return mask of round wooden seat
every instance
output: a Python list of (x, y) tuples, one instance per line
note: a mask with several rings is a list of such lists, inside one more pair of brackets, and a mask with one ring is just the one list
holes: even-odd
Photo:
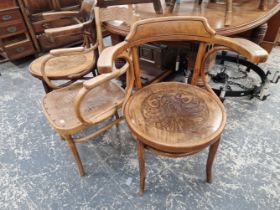
[[(71, 134), (76, 132), (82, 129), (86, 125), (79, 120), (75, 112), (74, 101), (79, 92), (83, 85), (82, 83), (77, 83), (72, 85), (71, 85), (49, 93), (43, 97), (42, 102), (42, 107), (43, 111), (51, 125), (58, 131), (61, 133), (66, 132)], [(124, 98), (124, 90), (113, 82), (106, 82), (89, 91), (85, 97), (81, 105), (81, 113), (83, 117), (95, 124), (100, 122), (115, 114), (115, 113), (118, 108), (122, 103)]]
[(152, 149), (163, 152), (181, 154), (191, 154), (197, 152), (212, 143), (218, 139), (224, 127), (226, 118), (223, 106), (217, 99), (204, 89), (191, 85), (175, 82), (168, 82), (150, 85), (138, 91), (131, 97), (126, 106), (125, 113), (126, 119), (129, 126), (136, 138)]
[[(96, 60), (93, 52), (91, 50), (90, 52), (83, 54), (71, 55), (55, 57), (48, 61), (46, 65), (46, 75), (51, 79), (60, 79), (75, 78), (76, 73), (78, 77), (82, 77), (79, 74), (83, 72), (86, 73), (86, 72), (90, 72), (94, 65)], [(49, 55), (45, 55), (36, 59), (30, 64), (29, 69), (30, 73), (34, 76), (40, 79), (42, 79), (41, 68), (43, 60)]]

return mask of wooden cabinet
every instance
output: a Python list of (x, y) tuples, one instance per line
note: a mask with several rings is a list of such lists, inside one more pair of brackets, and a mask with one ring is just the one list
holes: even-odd
[(1, 0), (0, 3), (0, 61), (13, 60), (32, 54), (36, 51), (35, 50), (26, 26), (22, 15), (19, 6), (15, 0)]
[(73, 18), (65, 19), (59, 19), (50, 21), (42, 19), (42, 13), (46, 12), (50, 12), (72, 10), (79, 10), (82, 0), (47, 0), (49, 1), (43, 0), (17, 0), (21, 7), (27, 22), (29, 23), (28, 26), (34, 43), (38, 52), (44, 52), (54, 48), (63, 47), (63, 46), (72, 45), (79, 43), (82, 39), (82, 35), (78, 35), (69, 37), (64, 36), (60, 37), (49, 38), (45, 36), (44, 31), (45, 29), (57, 27), (61, 27), (69, 25), (76, 24), (77, 20)]

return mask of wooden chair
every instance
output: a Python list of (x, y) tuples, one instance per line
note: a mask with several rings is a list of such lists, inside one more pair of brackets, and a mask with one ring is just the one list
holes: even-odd
[[(267, 59), (267, 52), (257, 45), (245, 39), (234, 39), (216, 35), (214, 30), (210, 27), (205, 18), (201, 17), (190, 17), (178, 16), (176, 17), (167, 17), (148, 19), (136, 22), (132, 27), (129, 34), (124, 41), (113, 47), (109, 48), (102, 52), (98, 67), (100, 71), (112, 72), (113, 60), (119, 55), (128, 49), (133, 49), (142, 44), (155, 41), (179, 41), (183, 44), (186, 40), (199, 43), (191, 84), (187, 84), (175, 82), (169, 82), (153, 84), (145, 87), (137, 91), (124, 102), (124, 113), (129, 127), (133, 135), (137, 142), (140, 173), (140, 192), (144, 193), (145, 177), (145, 171), (144, 148), (148, 149), (157, 154), (172, 157), (178, 157), (195, 154), (210, 145), (206, 168), (207, 182), (211, 182), (212, 178), (211, 171), (213, 162), (220, 140), (221, 133), (224, 129), (226, 121), (226, 113), (223, 105), (207, 83), (207, 79), (205, 73), (205, 65), (209, 57), (218, 51), (223, 50), (230, 50), (239, 53), (253, 63), (258, 63)], [(139, 60), (131, 60), (130, 56), (126, 60), (134, 65), (129, 67), (137, 71)]]
[[(45, 20), (55, 20), (58, 18), (74, 18), (77, 22), (77, 24), (63, 27), (48, 29), (45, 30), (45, 34), (51, 39), (55, 36), (76, 35), (81, 33), (84, 37), (83, 47), (61, 49), (54, 52), (50, 50), (50, 53), (36, 59), (30, 64), (29, 69), (30, 72), (33, 76), (42, 80), (46, 93), (59, 88), (69, 85), (79, 79), (85, 79), (84, 75), (86, 75), (95, 69), (96, 61), (96, 56), (95, 51), (97, 48), (97, 43), (95, 43), (95, 34), (93, 26), (94, 22), (93, 10), (94, 4), (94, 0), (84, 0), (79, 11), (71, 11), (51, 12), (42, 14)], [(52, 80), (66, 80), (65, 83), (59, 85), (52, 82)]]
[[(76, 147), (76, 143), (81, 143), (90, 140), (124, 119), (124, 116), (119, 117), (118, 110), (122, 105), (126, 97), (133, 87), (133, 72), (127, 72), (128, 66), (126, 63), (121, 69), (116, 69), (109, 73), (104, 73), (82, 83), (80, 82), (52, 91), (44, 96), (42, 100), (41, 105), (44, 114), (51, 125), (61, 137), (62, 139), (66, 141), (75, 159), (79, 172), (80, 176), (84, 176), (84, 170), (78, 151)], [(115, 119), (107, 123), (97, 130), (83, 136), (75, 138), (73, 135), (81, 132), (86, 128), (102, 123), (115, 115)], [(126, 73), (128, 81), (132, 83), (127, 83), (126, 90), (111, 81)], [(120, 58), (126, 58), (126, 55), (121, 55)], [(52, 52), (55, 54), (60, 50)], [(101, 60), (103, 63), (106, 62)]]
[[(230, 26), (232, 22), (232, 8), (233, 0), (226, 0), (226, 7), (225, 20), (225, 24), (226, 26)], [(260, 0), (259, 9), (264, 10), (268, 9), (267, 8), (267, 0)], [(210, 0), (210, 2), (215, 3), (216, 3), (216, 0)], [(199, 4), (201, 4), (203, 0), (199, 0)]]
[[(128, 64), (124, 64), (124, 66), (109, 73), (102, 71), (101, 74), (83, 83), (76, 83), (57, 90), (54, 90), (46, 95), (42, 101), (42, 108), (46, 117), (52, 126), (67, 143), (73, 154), (75, 159), (81, 176), (84, 175), (84, 171), (75, 143), (80, 143), (91, 139), (118, 123), (124, 118), (123, 116), (119, 117), (118, 111), (125, 99), (125, 92), (129, 93), (133, 86), (133, 72), (128, 73)], [(97, 43), (92, 47), (88, 49), (78, 48), (69, 50), (51, 50), (49, 57), (55, 57), (85, 54), (91, 52), (99, 47), (100, 52), (104, 50), (102, 31), (99, 21), (97, 21), (96, 27), (97, 37)], [(127, 14), (128, 10), (127, 8), (113, 8), (115, 7), (100, 9), (98, 7), (93, 10), (95, 10), (97, 20), (117, 20), (115, 19), (122, 20), (127, 22), (131, 22), (131, 14)], [(105, 125), (96, 131), (83, 137), (77, 138), (73, 138), (73, 135), (81, 131), (90, 126), (98, 124), (112, 117), (115, 114), (116, 119)], [(127, 80), (132, 82), (126, 83), (126, 91), (111, 80), (115, 79), (123, 75), (127, 71)], [(42, 66), (43, 77), (45, 74), (44, 67), (47, 60), (46, 58)], [(128, 55), (124, 53), (118, 58), (122, 59), (127, 57)], [(63, 62), (67, 65), (67, 61)]]

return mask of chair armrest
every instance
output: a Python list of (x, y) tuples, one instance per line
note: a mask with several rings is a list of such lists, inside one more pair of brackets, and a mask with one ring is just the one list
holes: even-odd
[(42, 16), (44, 20), (56, 20), (62, 18), (66, 18), (77, 17), (79, 15), (79, 11), (61, 11), (59, 12), (52, 12), (42, 13)]
[(266, 61), (268, 56), (268, 52), (260, 46), (253, 42), (249, 40), (241, 38), (234, 38), (234, 40), (238, 42), (241, 45), (246, 46), (247, 50), (251, 52), (252, 56), (253, 54), (254, 56), (259, 58), (259, 62), (257, 63), (264, 62)]
[(75, 99), (74, 103), (74, 107), (76, 115), (79, 120), (84, 123), (91, 124), (90, 120), (85, 119), (82, 115), (81, 112), (81, 105), (84, 98), (89, 91), (94, 88), (101, 85), (102, 84), (110, 81), (115, 78), (119, 77), (121, 75), (126, 72), (128, 65), (127, 65), (123, 67), (122, 66), (122, 71), (116, 71), (109, 73), (99, 75), (91, 79), (84, 82), (83, 85), (82, 89), (78, 92), (78, 94)]
[(79, 47), (56, 49), (50, 51), (49, 54), (56, 57), (60, 56), (73, 55), (77, 54), (86, 53), (90, 51), (92, 51), (96, 49), (97, 49), (98, 45), (98, 43), (95, 43), (94, 45), (89, 48)]
[(80, 34), (83, 32), (84, 24), (81, 23), (77, 24), (68, 26), (53, 28), (49, 29), (45, 29), (44, 32), (47, 37), (62, 36), (66, 36)]
[(260, 62), (265, 62), (267, 59), (268, 55), (267, 51), (258, 45), (248, 40), (240, 38), (233, 38), (216, 35), (215, 43), (214, 44), (220, 45), (228, 48), (228, 49), (240, 54), (246, 58), (251, 62), (255, 64), (262, 63)]
[(100, 74), (112, 72), (113, 71), (113, 67), (114, 61), (125, 49), (126, 42), (125, 41), (118, 44), (104, 49), (100, 55), (97, 64), (98, 71)]
[(90, 20), (89, 20), (85, 22), (73, 25), (68, 26), (60, 27), (49, 29), (47, 29), (44, 31), (47, 37), (58, 36), (64, 36), (75, 35), (79, 33), (83, 33), (84, 28), (90, 26), (90, 25), (92, 22), (91, 18)]
[[(97, 49), (98, 46), (97, 42), (96, 44), (89, 48), (80, 47), (72, 48), (68, 48), (52, 50), (50, 52), (45, 58), (42, 62), (41, 67), (41, 72), (43, 79), (48, 85), (50, 87), (53, 89), (56, 89), (61, 88), (70, 84), (74, 82), (74, 79), (72, 82), (72, 80), (66, 83), (61, 85), (57, 85), (51, 82), (51, 81), (47, 76), (45, 72), (45, 69), (47, 62), (53, 58), (63, 56), (67, 56), (81, 54), (87, 53), (96, 49)], [(82, 76), (85, 73), (83, 72), (80, 73), (75, 75), (72, 75), (72, 77)], [(70, 75), (69, 78), (70, 79), (71, 79)]]
[(54, 56), (61, 56), (69, 54), (76, 53), (84, 52), (85, 50), (85, 48), (83, 47), (74, 47), (76, 48), (72, 47), (74, 48), (69, 48), (55, 49), (50, 51), (49, 53)]

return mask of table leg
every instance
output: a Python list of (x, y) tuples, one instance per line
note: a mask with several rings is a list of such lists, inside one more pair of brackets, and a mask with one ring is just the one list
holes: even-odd
[(162, 14), (163, 13), (163, 9), (161, 3), (161, 1), (159, 0), (153, 0), (153, 4), (154, 10), (155, 10), (157, 14)]

